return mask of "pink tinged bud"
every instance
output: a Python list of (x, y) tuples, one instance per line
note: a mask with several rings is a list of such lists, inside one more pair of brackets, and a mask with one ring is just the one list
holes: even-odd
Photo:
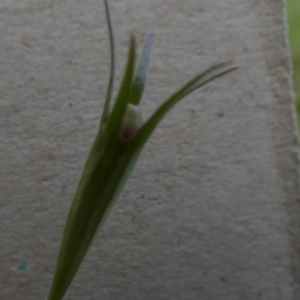
[(126, 140), (128, 140), (132, 138), (142, 126), (143, 122), (140, 110), (138, 105), (136, 105), (129, 103), (125, 112), (121, 128), (121, 137)]

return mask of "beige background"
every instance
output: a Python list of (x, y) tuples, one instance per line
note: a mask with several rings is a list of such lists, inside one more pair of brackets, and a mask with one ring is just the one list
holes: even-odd
[[(291, 84), (290, 56), (287, 46), (283, 1), (231, 0), (122, 0), (110, 0), (111, 9), (116, 38), (118, 78), (122, 75), (130, 34), (135, 33), (141, 50), (148, 33), (155, 32), (155, 42), (146, 91), (142, 104), (145, 118), (170, 94), (198, 72), (215, 63), (232, 59), (240, 69), (194, 93), (174, 108), (160, 125), (144, 150), (135, 171), (83, 264), (65, 299), (72, 300), (135, 300), (172, 299), (196, 300), (299, 299), (299, 204), (298, 161)], [(109, 64), (109, 45), (102, 0), (0, 0), (0, 83), (1, 96), (0, 141), (0, 300), (40, 300), (46, 298), (50, 285), (65, 218), (86, 157), (97, 129), (107, 85)]]

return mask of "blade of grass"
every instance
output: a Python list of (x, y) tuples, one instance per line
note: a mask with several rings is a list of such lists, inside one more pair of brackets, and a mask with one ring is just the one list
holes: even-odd
[(110, 74), (109, 81), (106, 98), (102, 116), (100, 125), (106, 122), (109, 116), (110, 110), (110, 106), (113, 90), (114, 85), (115, 69), (115, 46), (114, 37), (110, 16), (109, 7), (107, 1), (108, 0), (104, 0), (106, 16), (109, 34), (110, 44), (110, 51), (111, 57)]
[(135, 39), (132, 35), (130, 42), (130, 47), (127, 66), (123, 79), (119, 93), (108, 121), (107, 128), (107, 135), (112, 138), (117, 138), (116, 134), (119, 132), (127, 106), (130, 101), (130, 97), (132, 89), (132, 82), (133, 78), (135, 61), (136, 53), (136, 46)]
[(168, 100), (163, 103), (149, 119), (140, 130), (135, 137), (135, 142), (138, 148), (144, 145), (159, 123), (163, 118), (168, 111), (178, 102), (190, 93), (204, 85), (212, 81), (217, 78), (222, 76), (237, 69), (237, 67), (233, 67), (226, 70), (220, 71), (228, 64), (226, 63), (222, 64), (219, 64), (209, 68), (205, 71), (198, 75), (193, 79), (189, 82), (182, 88), (171, 96)]

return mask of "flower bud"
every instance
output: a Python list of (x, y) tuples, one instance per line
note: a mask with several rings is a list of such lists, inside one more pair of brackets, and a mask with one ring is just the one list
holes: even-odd
[(127, 106), (124, 116), (121, 128), (121, 137), (126, 140), (127, 140), (131, 139), (142, 126), (143, 122), (139, 106), (129, 103)]

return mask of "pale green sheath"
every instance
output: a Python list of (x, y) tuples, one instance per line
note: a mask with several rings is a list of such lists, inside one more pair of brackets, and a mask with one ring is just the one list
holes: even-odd
[(154, 37), (151, 33), (143, 51), (136, 75), (134, 76), (135, 62), (136, 58), (135, 41), (133, 36), (130, 41), (130, 47), (127, 64), (119, 93), (112, 109), (110, 104), (114, 79), (115, 60), (114, 55), (114, 41), (107, 2), (104, 0), (111, 43), (111, 72), (106, 100), (98, 133), (89, 155), (71, 207), (67, 218), (53, 280), (48, 300), (62, 300), (97, 232), (101, 227), (122, 189), (131, 172), (144, 145), (156, 127), (165, 115), (177, 102), (196, 89), (217, 78), (236, 69), (236, 68), (223, 69), (228, 64), (219, 64), (208, 69), (193, 79), (163, 103), (151, 117), (143, 124), (139, 106), (146, 80), (147, 69)]

